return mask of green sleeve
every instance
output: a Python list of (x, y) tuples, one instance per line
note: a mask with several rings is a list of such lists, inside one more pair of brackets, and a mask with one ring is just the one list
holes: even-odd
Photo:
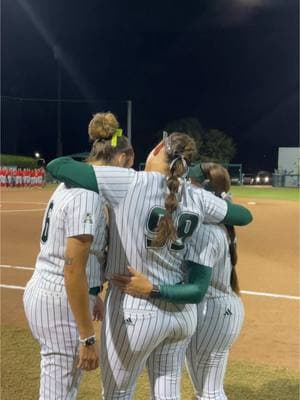
[(166, 300), (173, 303), (199, 303), (203, 298), (208, 288), (211, 278), (212, 268), (198, 264), (188, 261), (187, 263), (189, 271), (188, 283), (184, 284), (170, 285), (159, 285), (160, 294), (159, 298)]
[(228, 204), (227, 213), (225, 217), (221, 223), (223, 223), (227, 225), (232, 225), (243, 226), (249, 224), (252, 220), (253, 218), (251, 212), (246, 208), (240, 205), (236, 204), (234, 204), (228, 201), (227, 204)]
[(87, 189), (95, 192), (99, 193), (99, 191), (96, 176), (93, 168), (91, 165), (73, 160), (71, 157), (60, 157), (53, 160), (48, 164), (46, 168), (49, 173), (56, 179), (63, 182), (69, 186), (74, 187)]

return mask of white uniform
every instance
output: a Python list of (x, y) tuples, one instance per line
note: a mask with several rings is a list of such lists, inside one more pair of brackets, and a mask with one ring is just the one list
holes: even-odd
[[(227, 210), (227, 204), (206, 191), (192, 188), (188, 182), (182, 182), (179, 208), (175, 213), (178, 239), (174, 242), (168, 242), (161, 248), (151, 248), (151, 240), (160, 217), (163, 213), (167, 189), (165, 177), (158, 173), (139, 172), (113, 167), (94, 167), (99, 187), (112, 209), (111, 215), (109, 249), (106, 276), (109, 280), (114, 273), (127, 273), (127, 266), (131, 265), (144, 274), (155, 284), (175, 284), (184, 281), (183, 260), (189, 260), (198, 263), (198, 255), (190, 245), (190, 237), (196, 232), (203, 221), (218, 222), (224, 218)], [(179, 399), (181, 371), (186, 348), (196, 326), (196, 306), (191, 304), (172, 304), (160, 299), (150, 300), (135, 298), (129, 295), (123, 295), (117, 288), (110, 288), (107, 295), (105, 318), (102, 328), (101, 353), (101, 361), (102, 377), (105, 399), (131, 399), (137, 379), (143, 368), (147, 365), (153, 399)]]
[[(67, 189), (62, 183), (56, 190), (49, 201), (47, 209), (45, 213), (42, 230), (40, 252), (37, 258), (35, 272), (26, 287), (24, 295), (24, 303), (25, 311), (31, 330), (41, 347), (41, 365), (40, 400), (56, 400), (75, 399), (81, 374), (80, 370), (76, 368), (79, 339), (79, 335), (74, 317), (68, 303), (64, 282), (64, 258), (67, 238), (84, 234), (93, 235), (94, 239), (91, 248), (87, 264), (87, 280), (90, 288), (100, 286), (104, 275), (101, 271), (104, 261), (103, 256), (106, 243), (106, 224), (103, 215), (103, 201), (102, 197), (93, 192), (81, 189)], [(94, 306), (95, 296), (90, 296), (90, 307)]]
[(229, 349), (240, 333), (244, 318), (244, 309), (242, 301), (233, 291), (230, 284), (230, 280), (232, 267), (229, 250), (229, 238), (224, 226), (212, 225), (203, 225), (197, 240), (199, 248), (202, 254), (201, 264), (213, 266), (213, 272), (210, 285), (203, 301), (197, 305), (198, 313), (198, 319), (197, 328), (187, 349), (186, 358), (188, 370), (195, 389), (197, 400), (226, 400), (223, 384), (228, 357)]

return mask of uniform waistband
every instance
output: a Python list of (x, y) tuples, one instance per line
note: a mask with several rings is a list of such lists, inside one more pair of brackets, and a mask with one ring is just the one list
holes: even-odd
[(125, 294), (121, 293), (119, 289), (115, 287), (109, 287), (106, 294), (106, 300), (110, 299), (111, 304), (119, 305), (120, 309), (141, 310), (146, 310), (150, 311), (161, 310), (167, 313), (188, 312), (195, 312), (196, 308), (196, 304), (177, 304), (169, 302), (163, 299), (146, 299), (135, 297)]
[(56, 282), (47, 280), (47, 277), (43, 276), (43, 274), (38, 271), (35, 271), (28, 283), (27, 285), (35, 285), (35, 287), (39, 288), (39, 289), (51, 292), (62, 293), (66, 293), (66, 292), (63, 279), (58, 279)]
[[(59, 276), (57, 276), (57, 280), (55, 281), (52, 276), (52, 280), (48, 280), (44, 275), (44, 274), (37, 270), (35, 270), (28, 284), (33, 284), (40, 289), (47, 291), (61, 293), (66, 293), (66, 291), (64, 283), (64, 278)], [(92, 296), (97, 296), (98, 294), (101, 290), (100, 286), (95, 286), (89, 289), (89, 294), (94, 295)]]

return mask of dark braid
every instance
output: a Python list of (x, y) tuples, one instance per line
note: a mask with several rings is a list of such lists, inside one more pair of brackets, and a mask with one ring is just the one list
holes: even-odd
[(240, 290), (238, 278), (236, 270), (237, 258), (237, 257), (236, 235), (234, 226), (225, 225), (227, 231), (230, 239), (229, 249), (232, 267), (230, 281), (231, 286), (233, 291), (238, 295), (240, 295)]
[(178, 133), (174, 132), (166, 140), (166, 150), (167, 160), (170, 167), (170, 171), (167, 177), (167, 185), (169, 192), (166, 197), (165, 202), (166, 213), (164, 217), (161, 218), (157, 228), (155, 236), (151, 243), (155, 247), (161, 247), (165, 244), (167, 240), (176, 240), (176, 229), (174, 225), (172, 216), (178, 206), (178, 201), (177, 196), (180, 183), (179, 178), (183, 176), (186, 172), (187, 166), (194, 158), (196, 151), (196, 145), (194, 139), (183, 133)]

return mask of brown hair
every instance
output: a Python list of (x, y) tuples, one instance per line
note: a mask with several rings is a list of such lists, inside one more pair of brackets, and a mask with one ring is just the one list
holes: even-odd
[(93, 144), (87, 161), (90, 162), (102, 160), (107, 164), (109, 164), (115, 155), (119, 153), (125, 153), (128, 157), (133, 157), (134, 153), (132, 148), (125, 136), (121, 136), (117, 137), (117, 143), (115, 147), (112, 144), (111, 140), (116, 131), (119, 127), (119, 123), (115, 115), (110, 112), (104, 112), (95, 114), (89, 124), (88, 128), (88, 132), (90, 140)]
[(178, 206), (178, 201), (176, 195), (178, 191), (180, 183), (179, 178), (187, 172), (187, 165), (191, 163), (196, 153), (196, 144), (193, 138), (186, 134), (175, 132), (165, 139), (165, 147), (167, 162), (169, 165), (169, 173), (167, 177), (167, 185), (169, 192), (166, 197), (165, 202), (166, 214), (161, 218), (157, 228), (155, 236), (152, 242), (152, 246), (160, 247), (164, 245), (167, 240), (176, 240), (176, 229), (173, 222), (172, 215)]
[[(203, 172), (205, 179), (207, 180), (206, 183), (209, 187), (209, 190), (213, 191), (216, 195), (220, 197), (223, 192), (227, 193), (230, 188), (230, 176), (226, 168), (219, 164), (208, 162), (210, 163), (201, 163), (201, 168)], [(236, 235), (234, 226), (225, 225), (230, 240), (229, 245), (229, 250), (231, 259), (232, 269), (231, 273), (230, 282), (232, 289), (235, 293), (239, 295), (240, 291), (237, 273), (235, 267), (237, 263)]]

